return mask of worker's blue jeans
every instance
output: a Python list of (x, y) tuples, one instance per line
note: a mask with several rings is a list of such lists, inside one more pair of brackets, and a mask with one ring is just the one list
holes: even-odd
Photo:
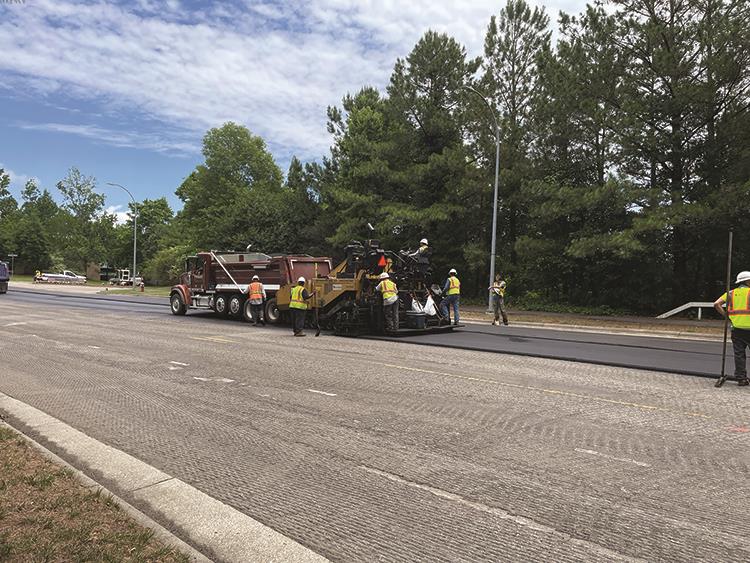
[(732, 329), (731, 338), (733, 345), (735, 368), (735, 378), (739, 380), (747, 378), (746, 363), (746, 348), (750, 346), (750, 330), (738, 329)]
[(449, 318), (449, 307), (452, 307), (453, 311), (453, 320), (454, 324), (459, 324), (459, 303), (460, 295), (453, 294), (455, 295), (449, 295), (445, 297), (441, 304), (441, 311), (444, 317)]

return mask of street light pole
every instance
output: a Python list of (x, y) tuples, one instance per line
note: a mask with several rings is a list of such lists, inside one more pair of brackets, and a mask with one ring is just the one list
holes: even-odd
[[(499, 125), (493, 109), (491, 105), (488, 101), (481, 93), (471, 86), (466, 85), (463, 87), (472, 92), (481, 98), (489, 110), (495, 125), (495, 134), (496, 154), (495, 165), (494, 188), (493, 211), (490, 262), (489, 284), (488, 287), (492, 287), (494, 282), (495, 270), (496, 238), (498, 199), (499, 167), (500, 151), (500, 142)], [(488, 298), (488, 312), (492, 311), (492, 293), (490, 292)]]
[(137, 204), (135, 199), (129, 190), (120, 184), (107, 182), (107, 185), (119, 187), (125, 191), (131, 198), (133, 205), (134, 214), (133, 218), (134, 222), (133, 247), (133, 271), (131, 276), (133, 289), (136, 290), (136, 285), (135, 281), (137, 272), (136, 267), (137, 253), (137, 218), (138, 214), (137, 209)]

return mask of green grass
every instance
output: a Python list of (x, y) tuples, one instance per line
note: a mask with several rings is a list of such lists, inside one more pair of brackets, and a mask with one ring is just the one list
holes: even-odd
[(154, 532), (137, 524), (118, 506), (113, 496), (99, 489), (91, 492), (77, 481), (70, 470), (57, 466), (29, 445), (23, 437), (0, 423), (0, 457), (4, 462), (0, 468), (0, 561), (100, 561), (104, 562), (137, 561), (159, 563), (186, 563), (191, 559), (154, 539)]

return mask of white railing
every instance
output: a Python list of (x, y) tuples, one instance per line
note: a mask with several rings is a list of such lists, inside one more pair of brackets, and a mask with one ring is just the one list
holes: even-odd
[(657, 316), (657, 318), (662, 319), (667, 318), (674, 315), (689, 309), (696, 308), (698, 309), (698, 320), (702, 320), (702, 308), (713, 308), (714, 303), (710, 302), (689, 302), (674, 309), (662, 314)]

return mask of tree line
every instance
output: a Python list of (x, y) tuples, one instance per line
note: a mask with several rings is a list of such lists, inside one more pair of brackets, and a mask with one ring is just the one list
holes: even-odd
[[(492, 222), (496, 118), (500, 141), (497, 265), (509, 284), (509, 294), (526, 306), (572, 306), (651, 313), (688, 301), (713, 299), (722, 289), (728, 228), (736, 229), (735, 263), (750, 269), (750, 248), (744, 235), (750, 227), (750, 6), (745, 0), (619, 0), (591, 5), (578, 15), (560, 14), (554, 45), (549, 14), (520, 0), (511, 0), (487, 24), (483, 56), (470, 59), (464, 46), (447, 34), (428, 31), (406, 57), (398, 59), (384, 91), (366, 85), (326, 111), (331, 151), (318, 161), (303, 163), (294, 157), (284, 176), (261, 138), (233, 122), (207, 132), (203, 144), (204, 160), (175, 191), (184, 207), (174, 215), (164, 199), (142, 203), (144, 248), (138, 262), (145, 262), (147, 275), (164, 282), (179, 270), (182, 257), (197, 249), (244, 249), (249, 243), (262, 252), (299, 252), (338, 256), (345, 243), (368, 237), (367, 222), (376, 227), (375, 237), (392, 249), (414, 246), (422, 236), (430, 240), (437, 272), (457, 267), (467, 294), (486, 295)], [(18, 207), (0, 185), (0, 221), (12, 221), (12, 228), (0, 228), (0, 255), (12, 246), (37, 266), (44, 260), (78, 265), (94, 258), (127, 265), (131, 225), (115, 225), (94, 194), (93, 181), (73, 169), (58, 185), (64, 203), (58, 207), (47, 193), (28, 183)]]

